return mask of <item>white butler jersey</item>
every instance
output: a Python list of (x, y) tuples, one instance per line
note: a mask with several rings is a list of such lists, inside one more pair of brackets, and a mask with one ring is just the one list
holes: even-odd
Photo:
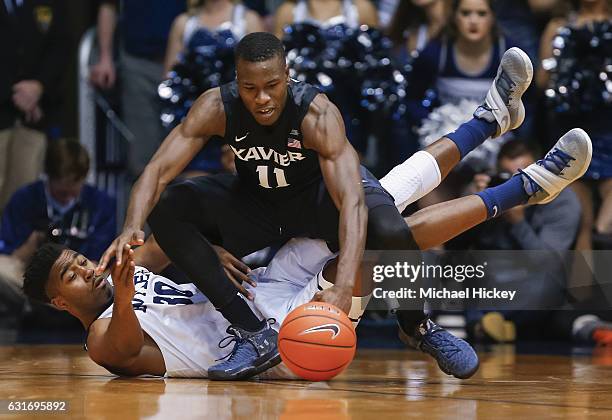
[[(225, 337), (229, 323), (193, 284), (177, 284), (167, 278), (150, 272), (145, 267), (136, 267), (134, 276), (135, 294), (132, 304), (142, 329), (156, 342), (164, 358), (168, 377), (206, 377), (208, 368), (231, 351), (231, 345), (223, 349), (218, 348), (219, 341)], [(278, 328), (288, 313), (296, 307), (311, 300), (318, 289), (317, 275), (333, 255), (322, 240), (294, 239), (281, 248), (268, 267), (255, 270), (251, 273), (257, 283), (257, 287), (248, 289), (255, 295), (254, 302), (248, 302), (260, 318), (274, 318), (277, 322), (273, 327)], [(112, 316), (113, 304), (101, 314), (99, 318), (108, 318)], [(283, 378), (287, 376), (281, 367), (275, 373)], [(107, 280), (112, 283), (110, 276)]]

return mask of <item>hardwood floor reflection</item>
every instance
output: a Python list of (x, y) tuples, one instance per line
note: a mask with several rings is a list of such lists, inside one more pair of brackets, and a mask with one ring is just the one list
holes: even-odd
[(380, 420), (415, 417), (476, 419), (481, 418), (612, 418), (612, 350), (596, 349), (592, 356), (552, 356), (516, 355), (513, 347), (495, 347), (492, 353), (481, 353), (481, 368), (472, 379), (461, 381), (443, 374), (430, 358), (420, 353), (408, 351), (361, 351), (348, 370), (336, 379), (326, 383), (313, 383), (298, 381), (250, 381), (233, 383), (191, 379), (117, 378), (91, 362), (79, 345), (47, 345), (43, 346), (0, 346), (1, 400), (67, 400), (69, 404), (69, 418), (108, 419), (113, 418), (129, 419), (152, 418), (166, 419), (201, 418), (226, 419), (356, 419), (374, 418)]

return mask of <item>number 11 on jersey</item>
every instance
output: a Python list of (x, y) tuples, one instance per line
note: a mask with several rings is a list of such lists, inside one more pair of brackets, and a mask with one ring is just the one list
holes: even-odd
[(269, 174), (270, 166), (258, 166), (256, 170), (258, 174), (259, 178), (259, 183), (261, 187), (268, 188), (278, 188), (290, 186), (287, 182), (285, 177), (285, 173), (283, 169), (275, 168), (273, 169), (273, 173), (276, 179), (276, 187), (270, 186), (269, 179)]

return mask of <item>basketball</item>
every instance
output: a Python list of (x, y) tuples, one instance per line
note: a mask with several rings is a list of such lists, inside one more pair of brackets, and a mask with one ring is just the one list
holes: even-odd
[(298, 307), (288, 314), (279, 331), (278, 344), (281, 357), (283, 361), (292, 372), (304, 379), (314, 381), (322, 381), (331, 379), (343, 371), (354, 358), (356, 346), (356, 334), (351, 322), (347, 316), (335, 306), (321, 302), (310, 302)]

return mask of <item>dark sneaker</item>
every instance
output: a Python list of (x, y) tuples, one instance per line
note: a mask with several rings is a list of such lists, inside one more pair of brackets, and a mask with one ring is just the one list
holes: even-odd
[(261, 330), (253, 332), (247, 331), (235, 325), (229, 326), (226, 332), (231, 335), (224, 338), (219, 344), (219, 348), (224, 348), (234, 343), (232, 351), (226, 356), (227, 360), (213, 366), (208, 369), (208, 378), (214, 380), (237, 380), (249, 378), (270, 368), (280, 363), (281, 360), (277, 344), (278, 334), (270, 325), (276, 322), (272, 319), (267, 322)]
[(400, 337), (405, 343), (430, 355), (436, 360), (441, 370), (446, 373), (460, 379), (466, 379), (470, 377), (478, 370), (479, 364), (478, 356), (471, 346), (466, 341), (454, 336), (432, 321), (428, 319), (421, 323), (415, 331), (413, 335), (408, 335), (400, 326)]

